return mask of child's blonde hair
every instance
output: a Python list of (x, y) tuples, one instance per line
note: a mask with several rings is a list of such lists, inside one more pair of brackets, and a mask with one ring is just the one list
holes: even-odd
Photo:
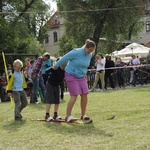
[(22, 69), (23, 65), (23, 64), (21, 60), (17, 59), (16, 59), (13, 64), (13, 66), (17, 67), (21, 67)]

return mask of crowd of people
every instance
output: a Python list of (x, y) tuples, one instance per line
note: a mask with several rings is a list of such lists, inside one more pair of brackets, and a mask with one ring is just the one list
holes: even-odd
[[(52, 119), (61, 119), (61, 116), (58, 115), (58, 110), (60, 101), (60, 97), (62, 100), (64, 96), (64, 84), (64, 77), (65, 79), (66, 85), (70, 94), (70, 99), (67, 105), (66, 111), (66, 115), (65, 119), (68, 123), (74, 121), (74, 117), (72, 115), (72, 109), (77, 99), (78, 95), (80, 95), (81, 101), (81, 119), (86, 120), (91, 119), (86, 114), (86, 108), (88, 100), (87, 96), (89, 92), (86, 75), (88, 66), (90, 65), (91, 59), (95, 50), (96, 46), (93, 41), (88, 39), (82, 47), (73, 49), (65, 55), (54, 64), (53, 60), (50, 57), (50, 53), (45, 53), (41, 56), (34, 60), (27, 58), (25, 60), (25, 65), (23, 68), (23, 62), (17, 58), (13, 63), (13, 68), (9, 72), (7, 84), (6, 89), (8, 97), (12, 96), (14, 101), (14, 118), (17, 122), (22, 120), (22, 116), (21, 111), (27, 106), (28, 102), (27, 97), (29, 91), (30, 99), (30, 103), (39, 104), (39, 96), (42, 102), (46, 103), (46, 110), (45, 117), (46, 121), (50, 121)], [(50, 109), (52, 104), (54, 104), (54, 112), (51, 116)], [(62, 92), (59, 91), (62, 87)], [(26, 89), (29, 90), (27, 93)]]
[(92, 92), (96, 91), (96, 87), (99, 86), (101, 92), (102, 91), (107, 90), (108, 86), (109, 85), (112, 89), (120, 88), (125, 88), (125, 70), (127, 67), (129, 71), (130, 70), (129, 84), (133, 86), (137, 86), (135, 85), (140, 84), (142, 85), (144, 83), (140, 80), (139, 79), (139, 68), (141, 63), (140, 62), (139, 58), (134, 55), (134, 54), (132, 55), (130, 60), (128, 63), (124, 63), (121, 59), (120, 57), (116, 57), (116, 59), (115, 60), (111, 60), (111, 56), (107, 54), (106, 53), (105, 58), (102, 54), (98, 54), (96, 57), (94, 66), (90, 67), (87, 75), (88, 83), (89, 81), (91, 85), (92, 83), (92, 88), (91, 92)]
[[(31, 96), (30, 97), (30, 103), (39, 104), (39, 96), (42, 102), (46, 103), (45, 116), (45, 120), (49, 121), (53, 119), (62, 119), (62, 117), (58, 115), (60, 100), (64, 98), (64, 79), (70, 95), (70, 99), (66, 107), (66, 115), (65, 119), (68, 123), (74, 121), (74, 117), (72, 115), (72, 110), (78, 96), (80, 96), (81, 104), (80, 102), (81, 114), (81, 119), (89, 121), (90, 117), (86, 115), (86, 109), (88, 101), (88, 95), (89, 91), (88, 80), (92, 81), (92, 88), (91, 92), (97, 91), (96, 90), (97, 85), (99, 85), (100, 91), (104, 91), (108, 89), (108, 84), (113, 89), (117, 88), (114, 82), (114, 72), (116, 75), (119, 88), (125, 88), (124, 69), (125, 63), (118, 57), (115, 61), (111, 60), (111, 56), (107, 54), (108, 55), (97, 54), (95, 58), (95, 65), (88, 69), (90, 65), (92, 56), (95, 51), (96, 46), (93, 41), (88, 39), (82, 47), (73, 49), (62, 57), (57, 59), (56, 63), (51, 59), (50, 54), (46, 52), (35, 60), (27, 58), (25, 60), (25, 69), (23, 69), (23, 62), (18, 59), (13, 62), (13, 70), (9, 64), (8, 69), (8, 80), (6, 88), (8, 95), (8, 97), (12, 96), (14, 100), (15, 107), (14, 116), (15, 120), (22, 120), (21, 112), (28, 105), (27, 95)], [(139, 59), (133, 54), (129, 63), (130, 73), (130, 83), (135, 87), (138, 81), (138, 67), (140, 63)], [(50, 110), (52, 103), (54, 106), (53, 115), (51, 115)], [(28, 94), (26, 91), (27, 88)]]

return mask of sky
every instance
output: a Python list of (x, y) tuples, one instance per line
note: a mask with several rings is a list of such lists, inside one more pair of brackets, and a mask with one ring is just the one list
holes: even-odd
[(55, 1), (54, 3), (53, 0), (42, 0), (51, 5), (52, 10), (56, 10), (55, 11), (57, 10), (57, 6)]

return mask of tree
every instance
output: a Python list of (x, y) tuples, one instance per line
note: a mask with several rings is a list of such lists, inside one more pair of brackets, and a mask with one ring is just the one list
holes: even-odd
[[(0, 49), (6, 51), (4, 52), (19, 53), (34, 53), (32, 54), (38, 53), (43, 51), (43, 47), (39, 42), (40, 40), (41, 44), (45, 37), (46, 30), (41, 30), (43, 26), (50, 16), (51, 12), (48, 12), (50, 7), (41, 0), (25, 0), (21, 3), (17, 0), (4, 0), (0, 2), (1, 11), (0, 26), (0, 34), (2, 38), (0, 42)], [(37, 50), (37, 52), (34, 51)], [(39, 33), (40, 30), (40, 34)]]
[(59, 55), (62, 56), (66, 54), (67, 52), (71, 50), (75, 47), (77, 47), (74, 43), (74, 41), (73, 40), (68, 38), (68, 37), (64, 35), (60, 40), (60, 45), (61, 49), (59, 51)]
[[(76, 44), (80, 46), (84, 43), (85, 39), (90, 38), (96, 42), (97, 48), (98, 49), (99, 49), (98, 45), (100, 37), (105, 37), (108, 41), (112, 41), (107, 44), (107, 51), (105, 51), (105, 53), (109, 53), (113, 51), (117, 47), (119, 42), (117, 41), (130, 40), (132, 34), (136, 35), (136, 34), (141, 26), (141, 23), (139, 23), (139, 20), (142, 15), (143, 11), (143, 2), (147, 2), (146, 1), (140, 0), (118, 0), (83, 0), (74, 0), (73, 2), (69, 0), (57, 0), (59, 8), (60, 8), (60, 14), (62, 10), (62, 14), (66, 21), (65, 22), (66, 33), (68, 37), (74, 40)], [(97, 50), (96, 51), (95, 55), (97, 52)]]

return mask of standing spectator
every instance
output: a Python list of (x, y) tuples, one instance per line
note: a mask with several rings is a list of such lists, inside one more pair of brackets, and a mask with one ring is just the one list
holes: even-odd
[(42, 96), (46, 97), (45, 96), (45, 88), (44, 81), (42, 75), (42, 71), (41, 69), (43, 64), (43, 60), (44, 60), (42, 56), (40, 56), (36, 61), (34, 67), (32, 71), (32, 76), (34, 91), (33, 97), (33, 101), (35, 104), (39, 104), (38, 99), (38, 92), (39, 88), (41, 88)]
[(138, 58), (135, 58), (137, 57), (133, 54), (129, 64), (131, 65), (129, 66), (133, 66), (131, 69), (131, 76), (133, 76), (133, 77), (131, 81), (131, 82), (133, 86), (136, 86), (138, 79), (138, 70), (137, 66), (140, 65), (140, 62)]
[(114, 69), (112, 69), (110, 68), (115, 67), (115, 65), (114, 61), (111, 60), (111, 55), (110, 57), (107, 53), (106, 57), (105, 72), (105, 88), (107, 91), (108, 81), (109, 79), (110, 87), (113, 89), (115, 89), (115, 85), (113, 79), (113, 77)]
[(70, 95), (70, 99), (67, 106), (66, 115), (66, 121), (69, 122), (73, 121), (74, 119), (71, 115), (72, 109), (77, 99), (78, 95), (82, 96), (81, 97), (81, 119), (86, 120), (87, 120), (90, 118), (86, 116), (86, 108), (88, 99), (87, 98), (87, 94), (89, 93), (87, 81), (86, 79), (87, 69), (90, 64), (90, 59), (91, 61), (92, 54), (95, 50), (96, 45), (95, 44), (93, 41), (89, 40), (88, 39), (83, 47), (74, 49), (65, 55), (55, 64), (54, 69), (56, 69), (61, 65), (67, 62), (69, 62), (68, 63), (65, 69), (65, 78), (66, 82)]
[(33, 86), (32, 75), (32, 71), (34, 68), (35, 60), (30, 60), (30, 66), (28, 70), (28, 75), (27, 75), (30, 80), (29, 81), (28, 83), (27, 81), (27, 85), (30, 96), (30, 103), (33, 103)]
[[(124, 69), (122, 68), (117, 68), (116, 71), (117, 78), (118, 80), (118, 84), (120, 88), (122, 88), (120, 87), (124, 88)], [(122, 58), (117, 58), (116, 61), (116, 67), (123, 67), (124, 66), (124, 62), (120, 59)]]
[(43, 78), (45, 87), (46, 85), (46, 83), (48, 79), (48, 74), (46, 74), (45, 70), (50, 67), (53, 66), (53, 61), (54, 60), (50, 59), (50, 54), (47, 52), (43, 54), (43, 60), (42, 73)]
[(26, 58), (25, 61), (25, 72), (24, 73), (26, 78), (28, 76), (28, 72), (30, 65), (30, 58)]
[[(95, 88), (98, 82), (98, 80), (101, 84), (102, 89), (100, 90), (103, 91), (104, 90), (104, 86), (105, 82), (104, 82), (105, 68), (105, 59), (102, 54), (98, 54), (96, 57), (96, 63), (95, 61), (96, 70), (95, 79), (92, 90), (90, 91), (95, 91)], [(100, 82), (99, 80), (100, 78)]]
[(13, 64), (14, 70), (9, 76), (9, 80), (6, 88), (9, 98), (11, 96), (11, 92), (12, 93), (14, 100), (15, 105), (15, 109), (14, 114), (16, 122), (17, 121), (21, 121), (22, 117), (21, 112), (27, 105), (27, 97), (26, 93), (24, 89), (28, 88), (27, 87), (26, 80), (25, 82), (25, 77), (23, 71), (21, 71), (22, 67), (23, 67), (23, 63), (18, 59), (16, 60), (15, 60)]
[[(46, 69), (46, 73), (50, 73), (49, 76), (48, 81), (46, 85), (46, 94), (45, 98), (46, 102), (46, 112), (45, 119), (48, 121), (52, 120), (50, 119), (54, 119), (58, 120), (62, 118), (59, 116), (58, 115), (58, 110), (60, 101), (60, 97), (59, 95), (60, 91), (58, 90), (60, 90), (59, 86), (62, 81), (63, 81), (65, 72), (64, 69), (66, 65), (62, 65), (56, 70), (54, 70), (50, 67)], [(50, 108), (53, 103), (54, 105), (54, 113), (53, 117), (54, 118), (50, 117), (49, 111), (50, 113)]]
[(12, 68), (10, 64), (8, 64), (7, 68), (8, 76), (11, 72), (12, 74)]

